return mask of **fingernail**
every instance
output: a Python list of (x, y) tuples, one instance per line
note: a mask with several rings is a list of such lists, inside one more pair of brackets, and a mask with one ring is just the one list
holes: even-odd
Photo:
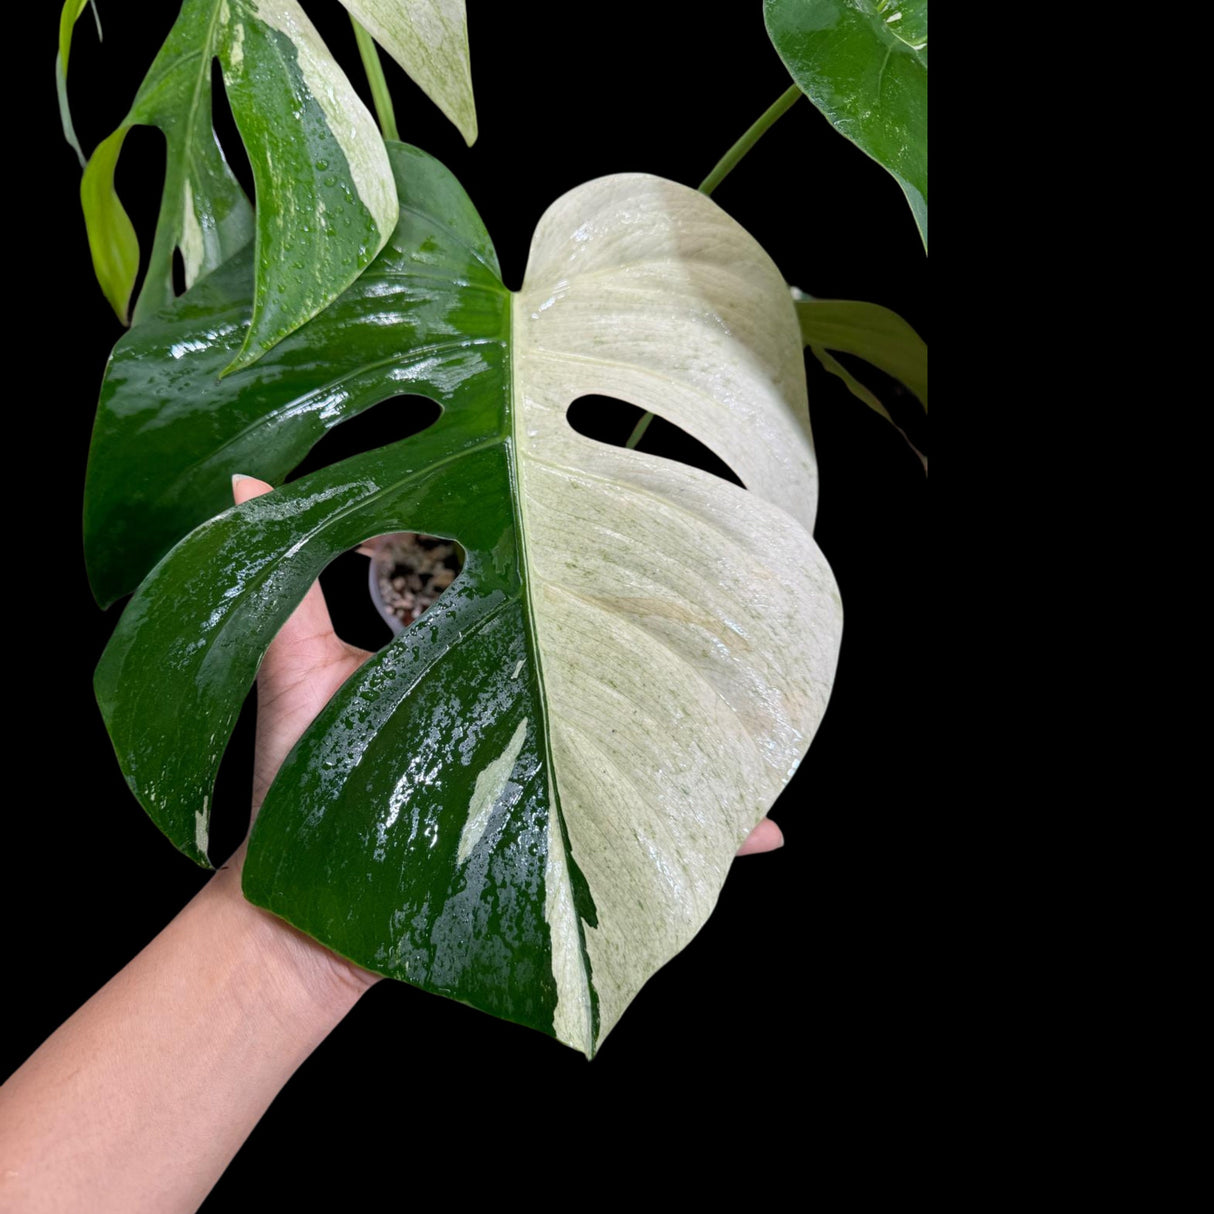
[(246, 479), (252, 479), (251, 477), (245, 474), (236, 473), (231, 476), (231, 482), (233, 489), (240, 482)]

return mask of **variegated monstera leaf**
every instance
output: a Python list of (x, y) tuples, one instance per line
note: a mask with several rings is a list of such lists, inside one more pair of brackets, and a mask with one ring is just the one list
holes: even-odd
[[(92, 153), (82, 180), (82, 199), (97, 278), (120, 319), (125, 321), (139, 266), (139, 244), (132, 224), (114, 191), (114, 172), (126, 136), (135, 124), (160, 127), (167, 141), (166, 177), (154, 243), (134, 316), (139, 322), (173, 300), (173, 250), (179, 250), (188, 287), (256, 236), (255, 292), (252, 316), (231, 365), (246, 366), (331, 303), (373, 261), (393, 230), (398, 216), (392, 169), (373, 119), (296, 0), (186, 0), (121, 125)], [(454, 121), (470, 144), (477, 137), (463, 0), (342, 0), (346, 7)], [(259, 202), (256, 218), (217, 141), (212, 124), (212, 63), (216, 62), (252, 168)], [(74, 141), (66, 108), (66, 55), (73, 23), (84, 5), (69, 0), (64, 15), (59, 75), (65, 130)]]
[[(646, 979), (689, 941), (711, 912), (735, 851), (797, 768), (827, 703), (841, 631), (833, 577), (812, 537), (816, 483), (796, 314), (780, 273), (752, 239), (704, 195), (649, 175), (606, 177), (567, 194), (539, 223), (522, 292), (506, 292), (488, 236), (462, 190), (435, 160), (394, 146), (402, 218), (385, 252), (335, 305), (253, 367), (218, 380), (249, 323), (252, 269), (246, 257), (222, 268), (119, 343), (107, 374), (93, 450), (88, 503), (92, 579), (105, 598), (126, 590), (174, 537), (213, 510), (237, 470), (278, 482), (328, 427), (401, 391), (429, 395), (443, 408), (439, 420), (416, 436), (337, 464), (203, 522), (157, 564), (130, 602), (96, 675), (99, 700), (129, 782), (150, 814), (183, 851), (205, 864), (212, 788), (221, 753), (268, 643), (316, 576), (332, 558), (376, 534), (410, 529), (453, 538), (467, 551), (463, 570), (440, 600), (345, 683), (288, 757), (254, 824), (244, 876), (246, 895), (363, 966), (539, 1028), (591, 1055)], [(677, 423), (730, 463), (747, 489), (663, 458), (595, 442), (571, 429), (565, 411), (587, 393), (621, 397)]]

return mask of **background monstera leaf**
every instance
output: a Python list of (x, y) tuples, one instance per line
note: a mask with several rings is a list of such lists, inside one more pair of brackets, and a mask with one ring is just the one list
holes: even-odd
[(478, 129), (471, 77), (465, 0), (342, 0), (345, 7), (434, 102), (458, 129), (469, 146), (476, 141)]
[(928, 405), (927, 346), (907, 322), (889, 309), (861, 301), (815, 299), (794, 288), (793, 293), (803, 341), (826, 370), (840, 379), (852, 394), (898, 430), (927, 469), (927, 460), (878, 397), (828, 351), (834, 350), (861, 358), (897, 380), (919, 400), (926, 414)]
[[(324, 565), (368, 536), (408, 528), (457, 539), (468, 559), (444, 598), (344, 684), (284, 764), (254, 826), (244, 876), (246, 894), (360, 964), (543, 1030), (591, 1055), (648, 977), (686, 943), (711, 913), (735, 850), (795, 770), (823, 713), (836, 662), (841, 614), (833, 578), (812, 537), (817, 488), (797, 319), (779, 272), (753, 240), (708, 199), (685, 187), (641, 174), (604, 178), (566, 194), (540, 221), (521, 293), (505, 291), (486, 232), (453, 177), (418, 150), (393, 147), (402, 216), (388, 248), (342, 299), (309, 326), (307, 348), (286, 342), (256, 366), (216, 382), (249, 312), (249, 260), (226, 267), (121, 343), (111, 366), (95, 441), (89, 512), (117, 518), (108, 470), (120, 465), (141, 487), (144, 508), (186, 522), (194, 487), (241, 470), (277, 480), (326, 427), (407, 387), (440, 403), (442, 417), (419, 435), (340, 463), (202, 523), (155, 567), (128, 607), (96, 673), (97, 695), (127, 779), (149, 813), (183, 851), (205, 864), (212, 790), (221, 752), (268, 643)], [(567, 405), (591, 392), (622, 397), (675, 422), (727, 460), (748, 490), (672, 461), (595, 442), (569, 427)], [(126, 530), (114, 558), (94, 554), (94, 576), (118, 586), (155, 555)], [(210, 426), (208, 456), (195, 441), (162, 447), (159, 429), (171, 414), (174, 426)], [(150, 388), (143, 373), (163, 358), (183, 371)]]
[(927, 0), (764, 0), (764, 16), (771, 40), (795, 82), (838, 131), (886, 168), (901, 185), (927, 249), (927, 101), (928, 63)]
[[(218, 266), (256, 234), (254, 312), (231, 366), (246, 366), (333, 301), (377, 255), (398, 217), (391, 168), (371, 116), (296, 0), (187, 0), (121, 125), (97, 147), (86, 168), (80, 189), (97, 277), (116, 314), (125, 321), (139, 266), (139, 247), (134, 228), (114, 190), (114, 172), (129, 128), (140, 123), (160, 127), (168, 144), (162, 204), (145, 281), (134, 310), (134, 320), (142, 321), (173, 300), (173, 252), (180, 249), (187, 287)], [(371, 0), (349, 0), (347, 7), (440, 104), (471, 142), (476, 132), (462, 3), (420, 0), (388, 5)], [(255, 217), (217, 142), (212, 125), (211, 70), (217, 58), (261, 202)]]

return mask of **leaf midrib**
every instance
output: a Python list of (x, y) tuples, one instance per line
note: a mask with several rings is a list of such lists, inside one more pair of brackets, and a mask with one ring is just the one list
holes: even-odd
[(519, 345), (515, 338), (515, 311), (520, 305), (524, 293), (511, 292), (506, 310), (506, 340), (510, 355), (507, 402), (512, 440), (509, 455), (511, 500), (517, 525), (521, 578), (525, 600), (528, 641), (533, 656), (544, 758), (551, 801), (551, 811), (556, 813), (560, 845), (564, 853), (565, 879), (569, 884), (570, 905), (576, 931), (580, 957), (581, 997), (584, 1002), (586, 1040), (583, 1047), (590, 1058), (596, 1049), (598, 1036), (591, 975), (592, 966), (585, 938), (585, 928), (577, 906), (571, 874), (577, 868), (560, 798), (552, 748), (552, 730), (549, 718), (549, 705), (536, 626), (537, 615), (532, 595), (532, 569), (527, 557), (527, 529), (522, 490), (523, 473), (517, 431), (519, 413), (515, 391)]

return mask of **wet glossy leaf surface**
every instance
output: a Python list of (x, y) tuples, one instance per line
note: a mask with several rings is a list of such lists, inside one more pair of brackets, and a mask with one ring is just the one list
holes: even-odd
[(764, 13), (769, 36), (794, 80), (834, 127), (890, 171), (904, 191), (927, 249), (927, 0), (765, 0)]
[[(419, 151), (393, 148), (402, 217), (386, 251), (335, 306), (252, 368), (217, 381), (250, 307), (248, 258), (221, 270), (120, 344), (106, 381), (90, 480), (94, 583), (119, 587), (144, 569), (174, 532), (198, 522), (234, 470), (279, 481), (329, 425), (402, 391), (429, 395), (444, 408), (438, 422), (414, 437), (342, 462), (202, 523), (155, 568), (131, 602), (97, 672), (97, 695), (129, 783), (154, 819), (184, 852), (205, 863), (213, 779), (233, 722), (270, 639), (329, 560), (372, 535), (407, 529), (457, 540), (468, 558), (444, 598), (344, 684), (284, 764), (255, 825), (245, 870), (246, 894), (360, 964), (532, 1026), (592, 1054), (644, 981), (689, 940), (711, 911), (735, 850), (799, 763), (825, 706), (837, 654), (840, 609), (833, 579), (811, 537), (817, 489), (796, 317), (776, 267), (709, 199), (678, 185), (638, 175), (601, 179), (560, 199), (539, 224), (522, 292), (507, 293), (481, 222), (451, 175)], [(745, 490), (683, 465), (584, 439), (565, 420), (568, 403), (594, 393), (657, 411), (717, 452), (752, 489)], [(150, 546), (117, 503), (133, 486), (147, 514), (175, 519)], [(99, 542), (112, 530), (120, 541), (113, 558)]]
[[(160, 127), (168, 143), (164, 194), (146, 277), (133, 317), (141, 322), (173, 300), (173, 250), (180, 250), (187, 286), (214, 269), (255, 236), (256, 292), (251, 322), (233, 359), (245, 366), (320, 311), (352, 282), (378, 253), (396, 221), (396, 201), (386, 155), (372, 119), (295, 0), (187, 0), (113, 140), (137, 123)], [(256, 219), (216, 140), (212, 126), (211, 71), (218, 58), (226, 92), (251, 164), (260, 205)], [(95, 250), (99, 227), (115, 228), (114, 156), (92, 158), (85, 172), (85, 214)], [(120, 288), (102, 279), (112, 303)], [(135, 279), (121, 284), (128, 296)]]
[[(467, 376), (478, 352), (488, 357), (504, 339), (504, 295), (492, 246), (466, 195), (449, 178), (426, 171), (418, 188), (436, 219), (414, 213), (415, 192), (398, 172), (406, 210), (381, 259), (324, 313), (254, 366), (219, 378), (240, 347), (251, 315), (253, 257), (248, 247), (162, 313), (151, 317), (117, 343), (105, 374), (91, 449), (85, 499), (85, 543), (90, 581), (100, 602), (106, 605), (132, 589), (183, 534), (231, 504), (230, 474), (240, 471), (279, 484), (325, 432), (378, 402), (401, 393), (425, 392), (442, 404)], [(449, 269), (443, 238), (467, 241), (459, 268)], [(431, 159), (418, 156), (411, 162), (428, 171)]]

